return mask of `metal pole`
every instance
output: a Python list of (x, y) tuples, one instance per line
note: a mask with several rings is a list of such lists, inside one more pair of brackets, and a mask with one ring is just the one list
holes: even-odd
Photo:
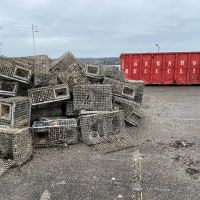
[(160, 52), (160, 48), (159, 44), (156, 44), (157, 49), (158, 53)]
[(33, 45), (33, 55), (35, 55), (35, 44), (34, 31), (34, 25), (32, 23), (32, 31)]

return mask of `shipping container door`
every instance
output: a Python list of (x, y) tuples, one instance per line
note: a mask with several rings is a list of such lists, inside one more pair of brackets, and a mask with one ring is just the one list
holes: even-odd
[(189, 73), (188, 81), (189, 81), (188, 83), (192, 84), (196, 84), (200, 83), (200, 54), (190, 54)]
[(132, 65), (131, 70), (131, 79), (134, 80), (139, 80), (140, 78), (140, 55), (132, 55), (132, 59), (131, 64)]
[(163, 80), (165, 84), (175, 83), (174, 82), (175, 76), (175, 72), (176, 58), (176, 54), (165, 54), (165, 60), (164, 69), (163, 69), (164, 71)]
[(152, 82), (155, 83), (162, 83), (163, 66), (163, 61), (164, 55), (160, 54), (159, 54), (152, 56), (152, 64), (153, 62), (152, 69)]
[(185, 53), (186, 54), (182, 53), (179, 53), (181, 54), (176, 54), (177, 56), (177, 61), (176, 59), (177, 64), (177, 68), (175, 70), (175, 82), (182, 84), (188, 83), (187, 82), (187, 74), (188, 64), (188, 60), (189, 54)]
[(120, 60), (120, 70), (124, 70), (125, 68), (125, 55), (121, 55)]
[(130, 70), (131, 62), (131, 55), (126, 55), (124, 61), (124, 68), (125, 76), (123, 76), (127, 79), (130, 79), (131, 81), (131, 68)]
[(141, 77), (140, 79), (144, 81), (146, 83), (150, 83), (151, 81), (151, 70), (152, 60), (152, 56), (149, 54), (144, 54), (146, 55), (141, 55), (141, 67), (140, 71), (141, 75), (140, 77)]

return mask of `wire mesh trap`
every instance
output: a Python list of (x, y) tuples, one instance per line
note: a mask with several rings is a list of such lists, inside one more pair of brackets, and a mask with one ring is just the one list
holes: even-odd
[(34, 59), (34, 63), (33, 67), (34, 69), (34, 73), (42, 73), (44, 74), (49, 73), (49, 70), (51, 66), (49, 57), (45, 55), (40, 55), (42, 56), (36, 56)]
[(0, 77), (5, 78), (9, 80), (15, 80), (19, 82), (28, 83), (29, 83), (31, 76), (32, 71), (26, 68), (22, 66), (24, 65), (19, 65), (19, 63), (15, 62), (11, 59), (2, 57), (0, 57)]
[(0, 126), (0, 174), (2, 174), (8, 169), (14, 165), (16, 166), (20, 166), (21, 165), (31, 158), (32, 154), (32, 138), (28, 128), (20, 128), (22, 129), (14, 128), (10, 128), (7, 126)]
[(101, 153), (108, 153), (117, 151), (131, 147), (133, 147), (134, 143), (131, 137), (127, 134), (125, 132), (124, 116), (123, 111), (113, 111), (109, 112), (98, 112), (95, 114), (83, 115), (80, 117), (81, 135), (83, 142), (87, 144), (88, 145), (95, 145), (94, 148)]
[(78, 141), (77, 121), (76, 119), (54, 119), (50, 120), (46, 119), (47, 120), (39, 121), (35, 121), (32, 127), (33, 146), (36, 148), (50, 147), (59, 146), (64, 146), (67, 144), (76, 144)]
[(92, 64), (86, 64), (84, 68), (83, 69), (85, 70), (83, 70), (86, 75), (92, 84), (93, 83), (101, 83), (101, 79), (102, 81), (104, 77), (110, 78), (112, 79), (124, 81), (124, 72), (119, 70), (117, 67), (113, 66), (102, 65)]
[[(126, 81), (123, 77), (123, 72), (112, 66), (93, 64), (83, 65), (69, 52), (57, 59), (50, 59), (45, 55), (12, 58), (0, 57), (0, 94), (3, 98), (0, 98), (0, 174), (4, 173), (7, 169), (15, 165), (20, 165), (30, 158), (32, 154), (32, 147), (38, 148), (59, 146), (64, 147), (69, 144), (77, 144), (79, 139), (91, 146), (100, 153), (109, 153), (135, 146), (133, 139), (125, 132), (125, 121), (136, 126), (143, 116), (140, 110), (140, 104), (142, 100), (144, 85), (142, 81)], [(29, 131), (30, 124), (32, 126)], [(17, 96), (20, 95), (25, 97)]]
[(128, 133), (123, 132), (116, 136), (110, 136), (103, 142), (99, 143), (95, 145), (94, 146), (94, 150), (99, 152), (101, 154), (105, 154), (119, 151), (124, 150), (126, 149), (135, 147), (136, 145), (132, 137), (127, 134)]
[(123, 111), (111, 111), (109, 112), (99, 112), (95, 114), (82, 115), (80, 118), (81, 133), (83, 142), (89, 145), (100, 143), (110, 136), (115, 135), (119, 135), (120, 132), (123, 132), (125, 127), (123, 115)]
[(103, 80), (102, 67), (101, 65), (93, 64), (85, 64), (82, 69), (82, 70), (87, 77), (91, 84), (102, 84)]
[(106, 84), (110, 84), (112, 87), (112, 91), (115, 96), (120, 96), (125, 98), (132, 99), (134, 100), (136, 93), (136, 85), (132, 84), (133, 83), (128, 83), (112, 79), (108, 78), (104, 78), (104, 79), (103, 83)]
[(9, 159), (5, 160), (7, 159), (1, 159), (0, 157), (0, 176), (1, 176), (9, 169), (14, 166), (14, 161)]
[(106, 111), (111, 111), (112, 109), (112, 95), (111, 86), (109, 85), (78, 85), (80, 86), (75, 86), (73, 92), (73, 97), (74, 109), (77, 110), (87, 110)]
[(57, 75), (52, 73), (35, 73), (34, 76), (34, 86), (43, 86), (52, 85), (56, 85), (57, 83)]
[(7, 98), (0, 98), (0, 125), (8, 125), (12, 127), (16, 127), (18, 128), (31, 125), (30, 124), (31, 105), (30, 99), (27, 97), (11, 97)]
[(70, 98), (69, 87), (68, 89), (68, 84), (62, 84), (58, 85), (44, 87), (36, 88), (28, 90), (28, 94), (32, 101), (32, 105), (44, 104), (45, 103), (54, 102), (68, 99)]
[(52, 103), (42, 104), (36, 105), (31, 108), (31, 124), (33, 124), (35, 120), (36, 121), (40, 120), (40, 118), (45, 117), (59, 117), (63, 116), (63, 113), (65, 113), (65, 110), (62, 110), (63, 103), (65, 106), (65, 102), (50, 102)]
[(66, 103), (66, 114), (65, 112), (66, 116), (71, 117), (78, 117), (79, 113), (79, 111), (78, 110), (74, 110), (74, 105), (72, 100), (68, 101)]
[(143, 120), (144, 116), (141, 111), (140, 109), (140, 105), (136, 103), (132, 100), (128, 100), (123, 98), (114, 96), (113, 98), (114, 106), (115, 109), (119, 109), (123, 110), (124, 114), (124, 117), (125, 121), (134, 126), (137, 126), (141, 120), (142, 118)]
[(142, 103), (144, 88), (144, 81), (140, 80), (125, 80), (125, 82), (133, 84), (136, 86), (136, 92), (135, 96), (134, 101), (140, 104)]
[(55, 72), (53, 73), (57, 73), (64, 72), (66, 70), (67, 70), (68, 67), (75, 64), (77, 65), (81, 64), (79, 62), (71, 52), (67, 52), (58, 59), (55, 60), (52, 64), (51, 71)]
[(18, 57), (11, 57), (10, 59), (14, 60), (13, 61), (21, 64), (24, 65), (34, 73), (37, 72), (44, 73), (48, 73), (49, 71), (50, 65), (51, 67), (50, 62), (50, 60), (48, 56), (46, 55), (37, 55), (35, 56)]
[(0, 94), (1, 96), (12, 97), (17, 95), (18, 84), (15, 82), (8, 81), (4, 80), (1, 80), (0, 83)]
[(90, 83), (87, 77), (86, 76), (81, 70), (77, 64), (72, 64), (66, 68), (65, 72), (61, 73), (58, 74), (58, 80), (62, 83), (67, 83), (69, 85), (70, 91), (71, 92), (73, 91), (73, 87), (77, 85), (90, 84)]
[(105, 77), (117, 80), (124, 81), (124, 73), (123, 71), (119, 71), (119, 69), (117, 67), (113, 66), (107, 66), (103, 65), (102, 68), (102, 72), (104, 76)]
[(91, 64), (86, 64), (84, 68), (84, 72), (86, 75), (86, 76), (98, 78), (103, 78), (102, 70), (102, 66), (101, 65)]

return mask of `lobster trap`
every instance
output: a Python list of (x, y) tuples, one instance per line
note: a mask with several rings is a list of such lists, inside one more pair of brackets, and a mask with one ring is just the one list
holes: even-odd
[(93, 145), (99, 143), (100, 143), (110, 136), (118, 135), (122, 132), (124, 131), (125, 126), (124, 122), (123, 111), (113, 111), (109, 112), (98, 112), (95, 114), (82, 115), (80, 118), (81, 134), (83, 142), (89, 145)]
[(34, 76), (34, 86), (43, 86), (52, 85), (56, 85), (57, 83), (57, 75), (52, 73), (35, 73)]
[(51, 71), (55, 72), (56, 73), (65, 72), (63, 71), (67, 70), (68, 67), (75, 64), (78, 65), (80, 64), (77, 58), (75, 58), (75, 57), (71, 52), (67, 52), (58, 59), (55, 60), (52, 64)]
[(21, 165), (31, 158), (32, 154), (32, 138), (28, 128), (20, 128), (22, 129), (14, 128), (10, 128), (6, 126), (0, 126), (0, 175), (2, 174), (8, 169), (13, 166), (19, 166)]
[(73, 97), (74, 109), (77, 110), (87, 110), (106, 111), (111, 111), (112, 109), (112, 93), (111, 86), (109, 85), (78, 85), (80, 86), (75, 86), (73, 92)]
[(102, 142), (95, 145), (94, 148), (97, 151), (102, 154), (105, 154), (119, 151), (134, 147), (136, 146), (136, 144), (133, 139), (128, 133), (124, 132), (123, 132), (116, 136), (108, 137)]
[(58, 80), (62, 83), (67, 83), (69, 85), (70, 91), (71, 92), (73, 91), (73, 87), (77, 85), (90, 84), (89, 80), (88, 79), (84, 73), (82, 72), (77, 64), (73, 64), (69, 66), (68, 66), (65, 72), (61, 73), (58, 74)]
[(18, 86), (17, 82), (13, 82), (4, 80), (1, 80), (0, 83), (0, 95), (7, 97), (12, 97), (16, 96), (17, 92)]
[(113, 66), (104, 65), (90, 64), (86, 64), (84, 70), (86, 76), (92, 78), (92, 80), (96, 80), (103, 79), (105, 77), (114, 79), (123, 81), (124, 79), (124, 72), (119, 70), (117, 67)]
[(129, 136), (125, 133), (125, 129), (124, 116), (123, 111), (119, 110), (120, 111), (102, 112), (98, 112), (95, 114), (82, 115), (80, 118), (81, 133), (82, 141), (88, 145), (95, 145), (95, 149), (102, 153), (107, 153), (116, 151), (124, 149), (133, 146), (133, 143)]
[(73, 101), (69, 100), (71, 101), (67, 101), (66, 104), (66, 116), (71, 117), (77, 117), (79, 115), (79, 111), (78, 110), (74, 110), (74, 106)]
[(140, 80), (125, 80), (125, 82), (133, 84), (136, 86), (136, 92), (135, 96), (134, 101), (140, 104), (141, 105), (143, 97), (144, 85), (144, 81)]
[(7, 125), (11, 127), (15, 127), (20, 128), (20, 127), (29, 126), (30, 124), (31, 105), (30, 99), (27, 97), (10, 97), (8, 98), (0, 98), (0, 125)]
[(51, 66), (50, 64), (50, 60), (48, 56), (44, 55), (40, 55), (42, 56), (36, 56), (34, 59), (34, 73), (41, 73), (45, 74), (48, 73)]
[(28, 94), (29, 96), (32, 100), (32, 105), (44, 104), (45, 103), (54, 102), (68, 99), (70, 98), (69, 87), (68, 89), (68, 84), (61, 84), (59, 85), (50, 86), (44, 87), (36, 88), (28, 90)]
[(50, 60), (48, 56), (46, 55), (38, 55), (34, 56), (18, 57), (14, 57), (10, 58), (15, 62), (20, 63), (23, 65), (27, 66), (27, 68), (32, 70), (32, 72), (36, 72), (45, 73), (49, 72), (50, 64)]
[(98, 78), (103, 78), (102, 70), (102, 66), (101, 65), (91, 64), (86, 64), (84, 69), (85, 69), (84, 71), (86, 75), (86, 76)]
[(103, 66), (102, 68), (102, 72), (104, 76), (105, 77), (117, 80), (124, 81), (124, 72), (119, 70), (119, 68), (114, 66)]
[(76, 119), (55, 119), (51, 120), (45, 119), (42, 121), (37, 121), (33, 124), (32, 128), (33, 146), (37, 148), (47, 147), (60, 146), (64, 146), (68, 144), (76, 144), (78, 141), (77, 121)]
[(20, 63), (15, 62), (11, 59), (1, 57), (0, 60), (0, 77), (5, 78), (9, 80), (14, 80), (20, 82), (26, 83), (28, 84), (30, 80), (31, 76), (31, 70), (24, 67), (22, 66), (24, 65), (19, 65)]
[(142, 118), (143, 120), (144, 116), (141, 111), (140, 109), (140, 105), (131, 100), (126, 99), (119, 97), (114, 96), (113, 98), (114, 106), (116, 109), (120, 109), (123, 110), (124, 114), (124, 117), (125, 121), (134, 126), (137, 126), (141, 120)]
[[(46, 104), (42, 104), (36, 105), (31, 108), (31, 125), (34, 121), (38, 121), (40, 118), (45, 117), (60, 117), (64, 115), (65, 111), (66, 110), (62, 110), (63, 104), (65, 105), (65, 103), (63, 102), (53, 102)], [(66, 109), (65, 106), (64, 108)]]
[(113, 87), (112, 88), (113, 95), (118, 96), (124, 97), (125, 98), (132, 99), (134, 100), (136, 93), (136, 85), (135, 85), (131, 83), (123, 82), (121, 81), (108, 78), (104, 78), (104, 79), (103, 83), (105, 84), (109, 84)]

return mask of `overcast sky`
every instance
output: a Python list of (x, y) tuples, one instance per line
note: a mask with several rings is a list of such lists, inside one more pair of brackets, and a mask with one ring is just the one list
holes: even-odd
[(195, 51), (200, 50), (200, 0), (0, 0), (0, 29), (3, 25), (3, 29), (0, 32), (0, 42), (4, 42), (0, 53), (9, 56), (13, 56), (32, 55), (33, 51), (31, 24), (38, 25), (39, 32), (35, 34), (36, 50), (37, 54), (47, 54), (51, 57), (57, 57), (69, 50), (78, 57), (96, 57), (119, 56), (121, 52), (149, 52), (156, 51), (156, 43), (160, 44), (161, 51)]

